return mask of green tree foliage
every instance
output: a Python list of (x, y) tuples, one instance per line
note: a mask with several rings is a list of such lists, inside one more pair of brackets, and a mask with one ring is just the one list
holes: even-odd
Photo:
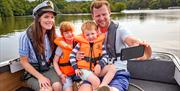
[(127, 4), (127, 8), (130, 9), (157, 9), (161, 8), (166, 9), (169, 7), (176, 6), (180, 6), (180, 0), (125, 0), (127, 1), (123, 1)]
[[(165, 9), (169, 7), (176, 6), (180, 6), (180, 0), (106, 0), (110, 3), (111, 6), (111, 10), (114, 12), (119, 12), (125, 9), (157, 9), (161, 8)], [(35, 6), (40, 3), (44, 1), (45, 0), (36, 0), (32, 2), (29, 2), (29, 0), (0, 0), (0, 17), (13, 16), (30, 15), (32, 14), (32, 11)], [(71, 14), (78, 13), (90, 13), (90, 6), (91, 2), (90, 1), (86, 2), (82, 1), (83, 2), (66, 2), (66, 0), (51, 0), (55, 5), (55, 10), (60, 12), (64, 14), (68, 14), (73, 13)]]
[(151, 9), (156, 9), (160, 8), (160, 6), (158, 2), (158, 0), (152, 0), (149, 2), (149, 6), (147, 6)]
[(169, 8), (167, 7), (171, 6), (171, 1), (169, 0), (160, 0), (160, 7), (163, 8)]
[(177, 6), (180, 6), (180, 0), (176, 0), (176, 2), (175, 2)]
[(125, 9), (126, 9), (126, 7), (125, 3), (120, 2), (116, 3), (115, 3), (114, 7), (111, 9), (116, 12), (120, 12)]
[(12, 8), (10, 4), (10, 1), (8, 0), (0, 0), (0, 16), (5, 17), (5, 16), (10, 17), (8, 16), (13, 16), (13, 13)]

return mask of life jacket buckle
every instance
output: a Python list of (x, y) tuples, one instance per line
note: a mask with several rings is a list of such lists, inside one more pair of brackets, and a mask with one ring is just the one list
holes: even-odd
[(111, 57), (113, 58), (109, 58), (109, 64), (113, 64), (116, 59), (115, 57)]

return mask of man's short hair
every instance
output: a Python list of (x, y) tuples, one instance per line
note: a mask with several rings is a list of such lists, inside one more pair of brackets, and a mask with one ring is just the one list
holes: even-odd
[(110, 11), (111, 11), (109, 2), (106, 0), (95, 0), (91, 3), (90, 10), (92, 14), (93, 12), (93, 8), (94, 8), (98, 9), (102, 7), (102, 5), (106, 5), (110, 13)]

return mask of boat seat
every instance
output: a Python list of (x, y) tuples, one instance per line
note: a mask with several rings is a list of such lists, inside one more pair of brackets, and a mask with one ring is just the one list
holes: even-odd
[(155, 81), (161, 82), (168, 83), (176, 84), (177, 83), (174, 78), (175, 69), (175, 65), (174, 65), (173, 61), (164, 60), (152, 59), (150, 60), (141, 61), (137, 60), (129, 60), (128, 63), (128, 67), (127, 67), (131, 75), (131, 78), (138, 79), (146, 80)]
[[(136, 85), (145, 91), (180, 91), (180, 86), (179, 86), (176, 84), (171, 84), (159, 82), (150, 81), (144, 80), (135, 79), (131, 79), (130, 82), (131, 83), (135, 84)], [(136, 88), (132, 88), (127, 91), (143, 91)], [(131, 85), (130, 87), (132, 87)]]
[[(137, 60), (128, 60), (128, 69), (131, 75), (130, 83), (132, 83), (143, 89), (145, 91), (180, 91), (180, 87), (177, 83), (174, 77), (175, 70), (175, 66), (173, 62), (174, 61), (168, 60), (152, 59), (150, 60), (141, 61)], [(130, 91), (135, 91), (133, 90), (127, 90)], [(140, 90), (135, 90), (138, 91), (142, 91)]]

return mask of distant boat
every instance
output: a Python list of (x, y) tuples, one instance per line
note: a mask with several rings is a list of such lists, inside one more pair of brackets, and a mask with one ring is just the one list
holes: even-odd
[(174, 6), (172, 7), (168, 7), (168, 9), (180, 9), (180, 6)]

